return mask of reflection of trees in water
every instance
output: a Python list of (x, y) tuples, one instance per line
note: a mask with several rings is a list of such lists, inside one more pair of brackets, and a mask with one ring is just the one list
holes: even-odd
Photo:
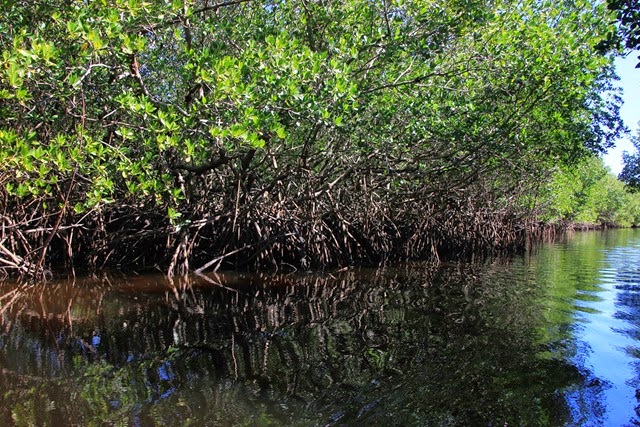
[[(640, 341), (640, 260), (633, 261), (623, 254), (613, 253), (610, 258), (612, 266), (616, 271), (615, 278), (616, 283), (615, 287), (617, 291), (616, 300), (616, 310), (614, 317), (626, 322), (627, 326), (616, 331), (636, 341)], [(640, 360), (634, 364), (636, 374), (636, 378), (629, 381), (636, 389), (636, 396), (638, 403), (636, 407), (636, 414), (640, 420)], [(640, 346), (636, 345), (626, 349), (628, 354), (637, 359), (640, 359)], [(637, 424), (637, 420), (632, 420)]]
[[(610, 258), (612, 266), (615, 270), (615, 287), (617, 291), (615, 304), (616, 306), (615, 318), (623, 320), (628, 323), (628, 327), (618, 331), (635, 340), (640, 339), (640, 264), (631, 262), (622, 254), (613, 254)], [(629, 349), (636, 354), (638, 350)]]
[(629, 325), (629, 327), (619, 331), (636, 340), (640, 339), (640, 271), (622, 271), (617, 274), (616, 279), (617, 284), (615, 287), (618, 291), (616, 298), (616, 311), (614, 317), (626, 321)]
[[(451, 266), (325, 276), (259, 276), (210, 277), (208, 282), (148, 286), (144, 294), (135, 291), (136, 285), (84, 289), (80, 287), (51, 290), (51, 301), (32, 297), (4, 312), (4, 330), (0, 338), (0, 365), (12, 375), (0, 377), (0, 387), (11, 392), (0, 398), (3, 419), (19, 416), (45, 426), (57, 416), (78, 421), (127, 419), (147, 425), (193, 421), (199, 424), (219, 425), (280, 423), (307, 425), (342, 423), (409, 425), (564, 424), (571, 416), (559, 390), (581, 385), (582, 374), (562, 361), (564, 354), (549, 355), (549, 350), (562, 353), (554, 344), (541, 342), (541, 331), (547, 327), (536, 303), (537, 291), (526, 279), (509, 276), (506, 264)], [(57, 401), (49, 412), (33, 413), (39, 401)], [(587, 394), (582, 401), (593, 402), (596, 396)]]

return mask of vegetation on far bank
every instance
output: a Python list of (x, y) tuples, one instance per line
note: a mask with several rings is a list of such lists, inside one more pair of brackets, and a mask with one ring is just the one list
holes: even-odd
[(612, 174), (599, 157), (591, 157), (583, 160), (574, 165), (557, 168), (539, 194), (539, 204), (538, 217), (545, 223), (557, 224), (573, 227), (591, 228), (604, 227), (626, 227), (640, 225), (640, 193), (636, 192)]
[(64, 1), (28, 2), (9, 0), (0, 19), (0, 269), (9, 274), (40, 277), (56, 267), (160, 268), (169, 275), (218, 268), (312, 268), (379, 263), (389, 259), (433, 257), (482, 249), (517, 247), (538, 222), (564, 220), (624, 224), (637, 223), (637, 202), (592, 157), (610, 147), (624, 129), (618, 115), (619, 101), (611, 84), (613, 55), (602, 46), (616, 31), (616, 13), (597, 1), (583, 0), (567, 3), (534, 0), (477, 2), (400, 0), (292, 1)]

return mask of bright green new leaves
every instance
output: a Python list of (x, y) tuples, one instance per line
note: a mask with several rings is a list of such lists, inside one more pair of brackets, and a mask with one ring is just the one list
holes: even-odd
[[(302, 180), (298, 186), (314, 196), (338, 184), (348, 170), (374, 175), (389, 192), (460, 190), (483, 180), (505, 183), (515, 176), (535, 180), (557, 162), (570, 162), (590, 151), (603, 150), (619, 132), (615, 102), (608, 104), (603, 95), (611, 58), (596, 55), (593, 49), (611, 29), (606, 22), (607, 12), (602, 5), (584, 0), (567, 4), (548, 1), (449, 2), (394, 1), (264, 2), (245, 1), (214, 4), (198, 1), (149, 2), (129, 0), (110, 2), (13, 2), (0, 20), (0, 154), (4, 160), (0, 169), (5, 189), (14, 197), (45, 196), (58, 203), (69, 194), (78, 212), (115, 201), (159, 204), (173, 221), (182, 211), (200, 215), (228, 204), (228, 198), (248, 200), (273, 189), (283, 171)], [(495, 184), (495, 193), (511, 187)]]

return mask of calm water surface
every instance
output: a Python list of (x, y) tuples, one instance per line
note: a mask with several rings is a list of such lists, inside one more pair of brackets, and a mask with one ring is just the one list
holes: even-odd
[(160, 277), (108, 277), (48, 284), (45, 288), (18, 289), (10, 283), (0, 286), (0, 426), (110, 425), (141, 426), (167, 425), (254, 426), (288, 425), (483, 426), (619, 426), (640, 424), (640, 229), (572, 234), (561, 243), (545, 245), (524, 256), (438, 266), (420, 265), (319, 275), (216, 275), (171, 283)]

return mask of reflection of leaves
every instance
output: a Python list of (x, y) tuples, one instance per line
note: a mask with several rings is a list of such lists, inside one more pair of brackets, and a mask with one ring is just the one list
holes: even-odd
[(141, 396), (136, 395), (140, 391), (131, 385), (136, 384), (127, 368), (118, 370), (103, 361), (88, 363), (78, 356), (73, 362), (80, 373), (78, 384), (81, 399), (76, 403), (83, 408), (82, 412), (87, 417), (86, 421), (90, 424), (99, 425), (104, 422), (108, 421), (117, 425), (128, 425), (126, 414), (130, 414)]
[(377, 371), (384, 370), (387, 360), (386, 354), (382, 350), (378, 349), (374, 349), (370, 348), (364, 352), (364, 356), (367, 361), (372, 368)]
[[(18, 402), (12, 409), (11, 416), (17, 426), (27, 426), (36, 425), (37, 418), (35, 414), (36, 410), (34, 395), (36, 391), (36, 388), (32, 388), (21, 394), (20, 398), (15, 400)], [(9, 398), (13, 397), (11, 391), (5, 395), (5, 398)]]
[(262, 407), (260, 412), (256, 415), (252, 415), (245, 420), (238, 423), (239, 426), (247, 426), (256, 427), (269, 426), (280, 425), (280, 423), (272, 416), (266, 412), (266, 408)]
[[(65, 354), (73, 353), (73, 380), (62, 383), (58, 396), (76, 396), (74, 409), (63, 405), (60, 410), (74, 413), (85, 424), (137, 419), (153, 424), (163, 420), (186, 420), (234, 425), (323, 425), (338, 416), (343, 423), (438, 424), (480, 424), (495, 423), (534, 424), (542, 419), (569, 420), (568, 411), (557, 398), (558, 391), (582, 381), (582, 375), (552, 358), (538, 356), (551, 348), (541, 334), (550, 327), (536, 302), (541, 290), (524, 280), (514, 280), (509, 265), (498, 261), (484, 267), (455, 265), (380, 272), (375, 275), (347, 273), (334, 278), (311, 276), (253, 277), (245, 275), (224, 281), (225, 287), (187, 287), (180, 289), (148, 286), (148, 294), (133, 293), (127, 287), (101, 295), (100, 316), (89, 318), (95, 300), (76, 297), (75, 313), (86, 313), (84, 321), (75, 323), (73, 330), (65, 329), (58, 344), (42, 343)], [(91, 337), (99, 329), (102, 343), (91, 355), (77, 349), (77, 339)], [(34, 336), (38, 336), (37, 324), (30, 323)], [(557, 328), (563, 339), (571, 332)]]
[[(625, 328), (616, 328), (616, 332), (620, 333), (635, 340), (640, 339), (640, 270), (635, 268), (635, 264), (630, 258), (636, 254), (633, 252), (629, 253), (624, 250), (616, 250), (608, 252), (608, 260), (615, 272), (615, 283), (614, 287), (618, 291), (616, 297), (616, 310), (614, 314), (614, 318), (625, 321)], [(633, 350), (627, 352), (633, 357), (638, 357), (637, 352)]]

